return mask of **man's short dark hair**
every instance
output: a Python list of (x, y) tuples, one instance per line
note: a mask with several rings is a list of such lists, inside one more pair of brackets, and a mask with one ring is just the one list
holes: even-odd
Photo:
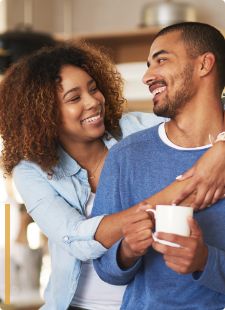
[(196, 57), (203, 54), (207, 52), (213, 53), (216, 59), (216, 63), (218, 74), (218, 80), (222, 89), (224, 88), (225, 84), (225, 40), (223, 35), (214, 27), (208, 24), (197, 22), (182, 22), (184, 23), (179, 23), (171, 25), (162, 29), (155, 37), (156, 38), (171, 32), (178, 31), (181, 33), (181, 37), (185, 44), (188, 48), (187, 53), (192, 57)]

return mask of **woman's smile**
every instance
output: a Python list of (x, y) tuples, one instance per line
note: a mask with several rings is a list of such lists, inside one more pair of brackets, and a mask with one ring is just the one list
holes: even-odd
[(98, 87), (95, 81), (87, 72), (80, 68), (70, 65), (66, 65), (62, 67), (60, 74), (60, 85), (58, 93), (62, 121), (60, 131), (60, 137), (61, 143), (65, 144), (69, 136), (75, 142), (83, 142), (92, 141), (102, 136), (105, 131), (104, 119), (105, 115), (105, 99)]

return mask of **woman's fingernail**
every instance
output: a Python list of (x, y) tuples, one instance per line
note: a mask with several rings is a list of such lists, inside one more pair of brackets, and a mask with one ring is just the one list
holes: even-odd
[(180, 180), (182, 177), (182, 175), (178, 175), (176, 178), (176, 180)]
[(139, 210), (147, 211), (145, 210), (150, 209), (153, 207), (151, 205), (146, 203), (147, 204), (144, 204), (138, 207)]

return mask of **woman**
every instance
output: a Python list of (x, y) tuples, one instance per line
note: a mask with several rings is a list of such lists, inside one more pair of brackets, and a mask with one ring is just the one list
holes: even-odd
[[(119, 309), (124, 288), (110, 286), (97, 278), (89, 260), (101, 256), (121, 235), (121, 229), (126, 215), (137, 212), (139, 205), (118, 214), (89, 218), (101, 170), (109, 148), (124, 136), (161, 121), (144, 114), (127, 114), (121, 118), (124, 101), (122, 94), (122, 84), (120, 76), (106, 55), (88, 45), (78, 46), (64, 44), (57, 47), (44, 49), (14, 65), (7, 73), (1, 85), (0, 114), (0, 131), (4, 142), (3, 161), (6, 172), (13, 174), (16, 185), (25, 202), (28, 212), (37, 223), (48, 238), (52, 265), (52, 271), (49, 283), (45, 293), (45, 304), (42, 309), (54, 310), (81, 307), (85, 309)], [(149, 199), (149, 203), (170, 203), (185, 182), (176, 182), (160, 193)], [(88, 260), (88, 264), (80, 263)]]

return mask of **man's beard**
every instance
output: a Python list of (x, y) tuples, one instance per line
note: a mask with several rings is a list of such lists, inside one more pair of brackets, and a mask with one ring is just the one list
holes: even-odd
[(157, 116), (161, 116), (166, 117), (173, 119), (185, 105), (192, 97), (193, 96), (192, 81), (193, 73), (194, 69), (192, 64), (187, 64), (182, 72), (180, 73), (176, 76), (174, 76), (174, 80), (180, 81), (179, 86), (180, 84), (180, 87), (172, 98), (169, 98), (167, 94), (163, 101), (163, 103), (157, 105), (157, 104), (153, 107), (153, 111)]

